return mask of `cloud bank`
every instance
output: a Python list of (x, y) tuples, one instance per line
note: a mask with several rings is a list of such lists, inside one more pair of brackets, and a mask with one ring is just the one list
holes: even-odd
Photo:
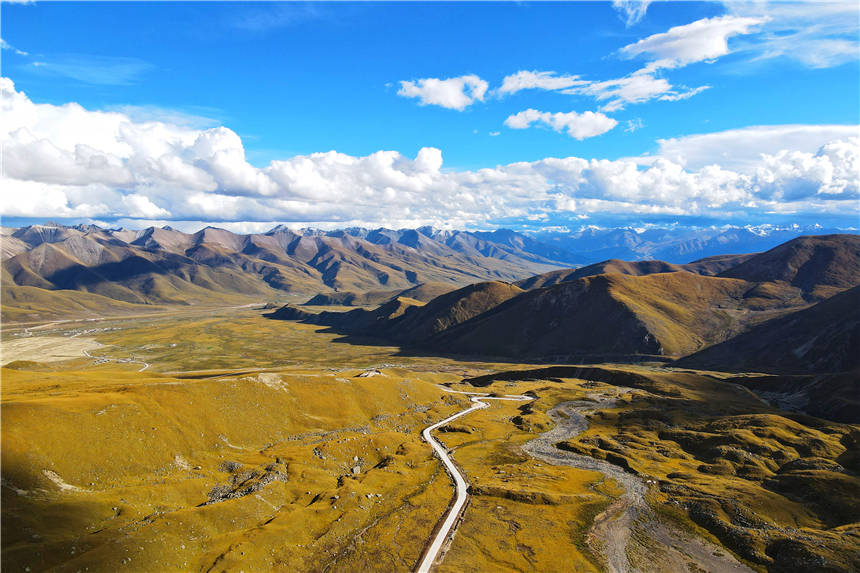
[[(819, 148), (786, 147), (775, 150), (769, 142), (744, 169), (673, 156), (670, 150), (684, 148), (679, 142), (660, 142), (667, 152), (661, 157), (613, 160), (572, 157), (550, 158), (473, 170), (444, 170), (441, 150), (425, 146), (413, 160), (395, 151), (380, 151), (360, 158), (332, 151), (276, 160), (261, 168), (248, 163), (240, 136), (224, 126), (201, 129), (160, 121), (137, 121), (123, 113), (88, 110), (75, 103), (60, 105), (35, 103), (3, 77), (1, 141), (4, 149), (4, 169), (0, 183), (0, 212), (7, 217), (93, 218), (102, 220), (255, 222), (286, 221), (332, 224), (357, 220), (388, 226), (488, 227), (499, 221), (538, 219), (545, 216), (638, 215), (644, 218), (660, 215), (710, 217), (731, 221), (765, 221), (775, 213), (818, 214), (856, 214), (860, 160), (860, 139), (847, 128), (831, 129), (834, 139), (825, 142), (827, 129), (819, 129)], [(585, 126), (601, 114), (544, 114), (535, 112), (512, 122), (542, 122), (556, 129), (599, 129)], [(719, 159), (718, 146), (731, 151), (751, 132), (700, 135), (699, 146)]]

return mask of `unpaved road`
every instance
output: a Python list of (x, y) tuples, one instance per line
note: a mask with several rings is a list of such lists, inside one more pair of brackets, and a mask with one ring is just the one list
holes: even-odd
[[(596, 517), (588, 536), (589, 547), (604, 558), (607, 570), (613, 573), (624, 573), (636, 571), (682, 571), (737, 572), (752, 573), (751, 569), (740, 563), (726, 551), (700, 539), (692, 537), (656, 519), (646, 502), (647, 486), (642, 479), (609, 462), (558, 449), (555, 444), (572, 438), (586, 430), (590, 424), (584, 414), (598, 410), (613, 408), (619, 395), (632, 391), (628, 388), (616, 387), (616, 395), (589, 394), (587, 399), (560, 403), (548, 411), (548, 416), (557, 424), (554, 428), (524, 445), (523, 450), (534, 458), (555, 465), (565, 465), (584, 470), (597, 471), (614, 480), (624, 489), (624, 494)], [(647, 556), (648, 562), (638, 569), (629, 559), (630, 554)]]
[(96, 365), (109, 362), (128, 364), (142, 364), (142, 366), (137, 372), (142, 372), (148, 368), (150, 364), (146, 362), (132, 359), (133, 358), (125, 358), (121, 359), (104, 356), (91, 356), (88, 351), (84, 349), (83, 353), (86, 357), (94, 359)]
[(428, 573), (439, 557), (446, 541), (453, 535), (456, 523), (469, 497), (467, 482), (448, 454), (448, 449), (431, 435), (433, 431), (459, 418), (479, 409), (487, 408), (488, 404), (482, 400), (501, 400), (526, 401), (534, 399), (528, 396), (509, 396), (491, 397), (484, 394), (453, 391), (439, 386), (447, 392), (469, 395), (472, 406), (425, 428), (422, 432), (422, 436), (431, 446), (436, 454), (442, 461), (445, 467), (455, 484), (455, 500), (443, 517), (443, 521), (416, 570), (419, 573)]

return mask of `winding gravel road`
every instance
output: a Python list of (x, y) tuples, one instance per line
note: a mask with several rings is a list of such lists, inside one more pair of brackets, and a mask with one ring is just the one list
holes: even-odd
[(499, 400), (528, 401), (534, 398), (527, 396), (507, 396), (491, 397), (485, 394), (454, 391), (444, 387), (439, 387), (450, 393), (462, 394), (471, 396), (470, 400), (474, 405), (426, 428), (422, 432), (422, 436), (431, 446), (436, 454), (442, 461), (447, 471), (454, 481), (456, 494), (453, 503), (443, 517), (444, 520), (426, 551), (416, 570), (419, 573), (428, 573), (439, 557), (445, 543), (453, 533), (458, 519), (469, 497), (467, 482), (449, 455), (447, 448), (432, 436), (432, 432), (456, 419), (466, 415), (476, 410), (486, 408), (490, 406), (482, 400)]

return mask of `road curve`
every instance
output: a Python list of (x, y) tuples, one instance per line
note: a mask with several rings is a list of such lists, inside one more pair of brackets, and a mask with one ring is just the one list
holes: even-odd
[(434, 424), (425, 428), (422, 432), (423, 438), (429, 443), (436, 454), (441, 460), (454, 482), (456, 494), (455, 500), (444, 516), (444, 520), (437, 533), (426, 551), (422, 560), (416, 569), (416, 573), (428, 573), (439, 556), (445, 542), (453, 532), (455, 524), (468, 499), (468, 485), (464, 478), (449, 455), (447, 448), (431, 435), (434, 430), (474, 411), (489, 407), (483, 400), (503, 400), (526, 401), (535, 399), (528, 396), (508, 396), (490, 397), (485, 394), (453, 391), (441, 386), (447, 392), (462, 394), (471, 396), (470, 400), (474, 405)]
[(147, 362), (130, 359), (120, 359), (112, 358), (104, 356), (92, 356), (87, 350), (83, 350), (83, 353), (86, 357), (91, 358), (97, 361), (96, 363), (105, 362), (128, 363), (139, 364), (144, 364), (137, 372), (142, 372), (148, 368), (151, 365)]

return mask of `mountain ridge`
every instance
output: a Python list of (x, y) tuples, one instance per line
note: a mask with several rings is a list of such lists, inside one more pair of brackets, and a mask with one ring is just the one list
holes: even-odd
[[(360, 318), (374, 311), (312, 314), (285, 308), (279, 317), (330, 326), (345, 333), (376, 336), (409, 347), (451, 353), (522, 359), (574, 361), (596, 356), (678, 358), (695, 354), (755, 330), (760, 325), (799, 316), (818, 302), (860, 283), (860, 238), (850, 235), (796, 238), (765, 253), (717, 257), (688, 263), (693, 270), (660, 261), (609, 261), (588, 267), (554, 271), (511, 284), (500, 282), (477, 283), (405, 309), (393, 319), (369, 321)], [(496, 294), (473, 303), (474, 293), (491, 292)], [(744, 278), (729, 276), (733, 268), (741, 268)], [(817, 362), (816, 369), (827, 368), (827, 360)], [(731, 355), (722, 362), (731, 368)], [(452, 316), (454, 320), (437, 320), (441, 316)], [(832, 316), (851, 316), (847, 311)]]

